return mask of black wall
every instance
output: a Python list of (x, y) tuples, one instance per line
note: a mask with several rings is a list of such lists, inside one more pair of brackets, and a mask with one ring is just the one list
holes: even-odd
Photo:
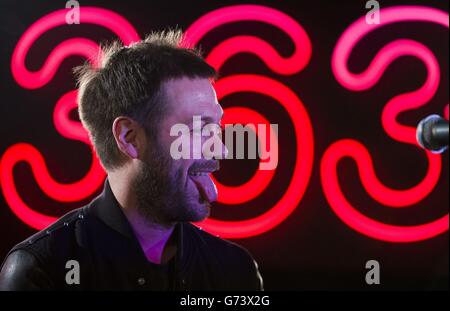
[[(320, 161), (326, 149), (336, 140), (352, 137), (364, 144), (370, 151), (378, 177), (385, 185), (397, 189), (411, 188), (422, 180), (427, 170), (427, 160), (419, 148), (397, 142), (386, 135), (380, 122), (382, 110), (388, 100), (396, 95), (419, 88), (426, 77), (425, 66), (414, 57), (404, 57), (392, 64), (375, 87), (363, 92), (353, 92), (341, 87), (331, 72), (331, 55), (337, 40), (345, 29), (355, 20), (366, 13), (365, 1), (294, 1), (251, 1), (245, 2), (273, 7), (289, 15), (302, 25), (310, 37), (313, 49), (311, 61), (301, 73), (282, 77), (270, 71), (260, 59), (248, 54), (238, 55), (227, 62), (220, 72), (222, 76), (240, 73), (260, 74), (280, 81), (293, 90), (302, 100), (309, 113), (313, 127), (315, 143), (313, 172), (306, 192), (297, 209), (277, 227), (261, 235), (235, 241), (248, 248), (260, 265), (266, 289), (415, 289), (448, 288), (448, 232), (424, 241), (409, 243), (393, 243), (372, 239), (349, 228), (334, 214), (323, 193), (320, 177)], [(0, 5), (0, 95), (0, 155), (17, 142), (31, 143), (43, 153), (51, 175), (60, 182), (73, 182), (83, 177), (88, 169), (91, 158), (88, 147), (82, 143), (64, 138), (54, 128), (52, 115), (56, 100), (76, 86), (70, 69), (84, 61), (81, 57), (72, 56), (64, 60), (53, 79), (44, 87), (34, 90), (22, 89), (15, 81), (10, 71), (11, 55), (20, 37), (31, 24), (48, 13), (65, 7), (65, 1), (2, 1)], [(441, 79), (439, 90), (427, 105), (400, 115), (399, 122), (413, 126), (429, 113), (441, 113), (448, 102), (448, 29), (430, 23), (402, 23), (380, 29), (362, 41), (350, 58), (350, 68), (356, 72), (364, 70), (379, 49), (392, 40), (406, 38), (417, 40), (431, 49), (440, 63)], [(227, 220), (246, 219), (260, 214), (269, 209), (281, 196), (288, 186), (292, 172), (296, 146), (293, 137), (293, 127), (282, 107), (264, 96), (244, 93), (230, 96), (221, 101), (224, 107), (239, 105), (255, 108), (272, 122), (279, 124), (280, 154), (277, 172), (268, 190), (247, 205), (229, 207), (218, 204), (213, 208), (212, 217)], [(404, 209), (394, 209), (381, 205), (368, 196), (361, 184), (355, 163), (345, 159), (338, 167), (343, 190), (354, 204), (366, 215), (391, 224), (406, 225), (425, 223), (448, 213), (448, 153), (444, 153), (440, 181), (429, 196), (415, 205)], [(154, 30), (177, 26), (185, 29), (199, 17), (217, 8), (242, 3), (237, 1), (101, 1), (81, 0), (79, 5), (102, 7), (119, 13), (135, 27), (141, 37)], [(59, 27), (47, 32), (37, 40), (28, 54), (26, 64), (29, 70), (37, 70), (57, 44), (71, 37), (85, 37), (97, 42), (113, 39), (112, 33), (102, 27), (84, 24)], [(14, 168), (14, 176), (20, 195), (29, 206), (48, 215), (59, 216), (90, 201), (94, 195), (80, 202), (61, 204), (45, 196), (36, 183), (28, 164), (23, 161)], [(266, 38), (284, 56), (290, 55), (294, 47), (284, 33), (264, 23), (242, 22), (221, 27), (208, 35), (201, 43), (206, 54), (217, 43), (232, 36), (246, 34)], [(36, 231), (16, 218), (0, 193), (0, 258), (4, 257), (12, 246)], [(225, 184), (236, 185), (245, 182), (257, 168), (257, 162), (248, 160), (225, 160), (217, 178)], [(381, 286), (370, 286), (365, 283), (365, 262), (371, 259), (379, 260), (381, 267)], [(413, 4), (434, 7), (448, 12), (448, 1), (380, 1), (382, 7)]]

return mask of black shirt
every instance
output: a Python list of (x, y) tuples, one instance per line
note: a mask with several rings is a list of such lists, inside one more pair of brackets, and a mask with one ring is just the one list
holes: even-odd
[[(86, 206), (70, 212), (48, 227), (15, 246), (8, 254), (2, 265), (0, 276), (0, 290), (37, 290), (41, 289), (90, 290), (262, 290), (262, 281), (255, 261), (245, 249), (233, 243), (214, 236), (189, 223), (178, 223), (173, 233), (178, 247), (176, 254), (167, 264), (160, 265), (149, 262), (141, 248), (107, 181), (106, 180), (103, 193)], [(75, 260), (79, 268), (72, 265)], [(78, 272), (78, 279), (72, 277)]]

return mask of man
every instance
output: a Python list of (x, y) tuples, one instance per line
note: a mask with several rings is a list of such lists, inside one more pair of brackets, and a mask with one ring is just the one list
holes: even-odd
[[(102, 194), (85, 207), (70, 212), (49, 227), (15, 246), (4, 261), (0, 275), (0, 290), (94, 289), (135, 290), (261, 290), (262, 282), (256, 264), (247, 251), (237, 245), (206, 233), (189, 223), (205, 219), (209, 215), (210, 203), (217, 199), (217, 191), (209, 175), (218, 169), (218, 161), (227, 151), (223, 144), (209, 153), (202, 149), (202, 156), (176, 159), (171, 156), (171, 145), (177, 137), (171, 135), (171, 128), (176, 124), (188, 124), (193, 131), (193, 116), (200, 116), (203, 123), (219, 125), (223, 113), (211, 83), (215, 76), (215, 70), (204, 61), (195, 49), (183, 47), (181, 31), (169, 31), (151, 34), (144, 40), (127, 47), (115, 43), (103, 49), (101, 67), (94, 70), (88, 63), (76, 69), (79, 85), (79, 109), (81, 122), (88, 131), (96, 152), (108, 176)], [(193, 143), (190, 155), (198, 151)], [(192, 134), (181, 138), (192, 141)], [(201, 135), (202, 143), (208, 138)]]

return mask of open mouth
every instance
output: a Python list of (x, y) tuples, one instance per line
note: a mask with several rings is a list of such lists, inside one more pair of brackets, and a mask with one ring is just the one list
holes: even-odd
[(201, 201), (210, 203), (216, 201), (218, 196), (217, 188), (211, 178), (210, 174), (219, 169), (219, 161), (209, 161), (207, 162), (197, 163), (190, 167), (188, 171), (189, 178), (193, 181), (197, 188), (199, 192)]

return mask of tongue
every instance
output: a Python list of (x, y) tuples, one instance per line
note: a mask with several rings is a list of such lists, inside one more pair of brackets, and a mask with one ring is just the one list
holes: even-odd
[(194, 182), (199, 192), (203, 198), (205, 200), (211, 203), (212, 202), (217, 200), (218, 194), (217, 189), (210, 176), (209, 175), (206, 175), (202, 176), (190, 176), (190, 177)]

